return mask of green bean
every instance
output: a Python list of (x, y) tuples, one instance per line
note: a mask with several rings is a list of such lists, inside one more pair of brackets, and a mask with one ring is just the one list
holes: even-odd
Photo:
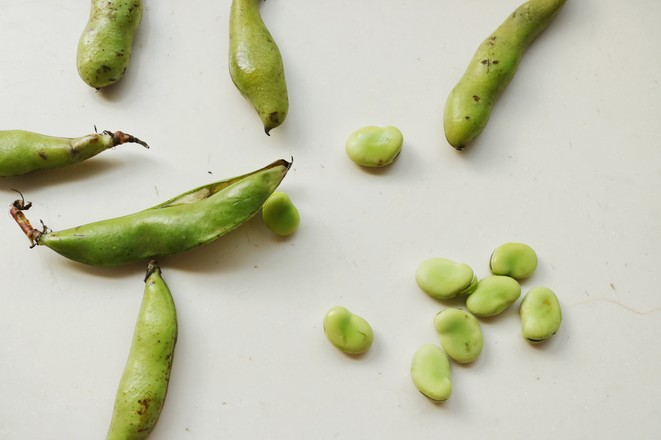
[(89, 20), (79, 40), (77, 52), (77, 68), (80, 76), (89, 86), (99, 89), (112, 84), (120, 80), (128, 67), (131, 55), (134, 38), (142, 17), (142, 0), (92, 0)]
[(401, 151), (403, 143), (403, 136), (400, 130), (392, 126), (383, 127), (367, 126), (357, 130), (350, 135), (346, 142), (345, 149), (347, 154), (352, 161), (359, 165), (369, 167), (382, 167), (390, 164), (397, 158)]
[(544, 287), (537, 287), (530, 290), (524, 297), (520, 306), (520, 314), (522, 325), (522, 334), (529, 342), (534, 344), (542, 342), (556, 333), (561, 325), (562, 317), (560, 304), (557, 297), (553, 291)]
[(510, 82), (514, 76), (524, 52), (537, 35), (544, 30), (567, 0), (530, 0), (518, 8), (479, 46), (463, 76), (451, 92), (446, 103), (444, 117), (444, 129), (447, 140), (454, 148), (461, 150), (481, 133), (487, 124), (493, 104)]
[(343, 352), (349, 354), (361, 354), (367, 351), (370, 347), (373, 341), (373, 331), (369, 323), (363, 318), (354, 314), (344, 307), (336, 306), (329, 310), (324, 318), (323, 325), (324, 331), (330, 343)]
[(114, 132), (106, 131), (75, 138), (67, 138), (50, 136), (21, 130), (0, 131), (0, 176), (13, 176), (25, 174), (40, 170), (57, 168), (75, 164), (90, 158), (110, 148), (126, 143), (138, 143), (148, 148), (147, 144), (134, 136), (118, 131)]
[(477, 279), (471, 267), (463, 263), (457, 263), (451, 260), (443, 258), (430, 258), (419, 265), (416, 271), (416, 281), (418, 285), (424, 292), (433, 297), (439, 299), (448, 299), (453, 298), (458, 295), (469, 295), (474, 291), (477, 285)]
[(494, 250), (490, 259), (490, 269), (493, 274), (498, 275), (505, 275), (519, 280), (527, 278), (533, 274), (537, 266), (538, 259), (534, 250), (528, 245), (521, 243), (505, 243)]
[(68, 258), (82, 263), (99, 266), (115, 266), (182, 252), (213, 241), (239, 226), (257, 213), (269, 195), (275, 190), (290, 168), (290, 162), (279, 160), (261, 169), (244, 175), (199, 187), (153, 207), (136, 213), (112, 219), (99, 221), (57, 232), (51, 231), (45, 227), (41, 231), (34, 229), (24, 217), (22, 211), (30, 207), (21, 200), (14, 202), (10, 212), (21, 228), (31, 241), (32, 246), (43, 245)]
[(166, 398), (178, 331), (176, 309), (170, 290), (162, 278), (160, 269), (155, 261), (151, 261), (148, 266), (145, 282), (144, 294), (138, 317), (128, 358), (117, 391), (111, 422), (106, 440), (146, 440), (156, 425)]
[(492, 275), (479, 280), (477, 287), (473, 293), (466, 299), (466, 305), (469, 311), (474, 315), (480, 317), (488, 317), (498, 315), (514, 303), (520, 297), (521, 291), (520, 285), (515, 279), (506, 276)]
[(300, 216), (296, 207), (286, 193), (276, 191), (268, 197), (262, 208), (262, 218), (267, 227), (275, 234), (281, 236), (287, 236), (293, 234), (298, 228), (300, 221)]
[(229, 70), (232, 81), (240, 92), (254, 107), (262, 121), (266, 134), (283, 123), (287, 115), (289, 105), (287, 88), (282, 58), (279, 49), (261, 17), (258, 6), (259, 0), (232, 0), (229, 21)]
[(471, 314), (463, 310), (455, 308), (450, 308), (442, 311), (437, 314), (434, 319), (434, 326), (440, 338), (441, 345), (449, 357), (459, 363), (467, 363), (476, 360), (479, 356), (483, 347), (483, 337), (479, 321)]
[(416, 387), (420, 392), (429, 398), (436, 401), (444, 401), (448, 399), (452, 392), (451, 374), (450, 363), (447, 354), (438, 346), (431, 344), (425, 344), (418, 349), (414, 355), (411, 366), (411, 376)]

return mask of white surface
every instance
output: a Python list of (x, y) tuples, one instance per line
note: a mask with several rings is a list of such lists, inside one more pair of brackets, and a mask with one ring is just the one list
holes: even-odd
[[(60, 229), (145, 208), (196, 186), (256, 169), (276, 159), (294, 157), (294, 167), (281, 185), (301, 211), (302, 227), (291, 239), (275, 239), (257, 218), (209, 246), (159, 260), (178, 307), (180, 332), (168, 398), (153, 439), (295, 439), (448, 438), (535, 439), (658, 438), (661, 347), (661, 207), (658, 196), (661, 185), (661, 59), (659, 53), (661, 3), (654, 0), (569, 0), (550, 28), (532, 45), (479, 140), (459, 154), (444, 139), (441, 120), (445, 99), (479, 44), (521, 0), (336, 0), (330, 1), (268, 0), (261, 12), (284, 56), (291, 106), (287, 122), (266, 138), (254, 111), (233, 87), (226, 68), (229, 1), (148, 1), (130, 69), (121, 84), (106, 93), (96, 93), (79, 80), (75, 68), (76, 43), (88, 16), (88, 2), (3, 2), (1, 18), (0, 126), (74, 137), (98, 129), (123, 130), (148, 140), (153, 149), (125, 145), (72, 168), (2, 181), (0, 193), (7, 209), (19, 188), (34, 205), (28, 217)], [(69, 261), (45, 248), (32, 249), (7, 213), (0, 229), (2, 281), (0, 300), (0, 439), (104, 439), (142, 294), (143, 263), (115, 269), (91, 268)], [(559, 294), (565, 316), (560, 332), (546, 344), (533, 348), (521, 339), (516, 305), (497, 318), (484, 321), (485, 350), (472, 366), (453, 366), (454, 393), (448, 402), (436, 406), (416, 391), (408, 374), (412, 355), (420, 344), (438, 342), (431, 322), (436, 312), (449, 305), (426, 297), (415, 285), (414, 270), (426, 257), (442, 256), (471, 264), (484, 277), (492, 248), (506, 241), (525, 241), (538, 251), (541, 267), (522, 289), (544, 284)], [(403, 152), (394, 165), (381, 172), (367, 172), (350, 162), (343, 151), (345, 138), (359, 126), (396, 124), (406, 136)], [(347, 358), (327, 343), (320, 323), (327, 309), (339, 303), (368, 319), (375, 329), (375, 346), (361, 359)]]

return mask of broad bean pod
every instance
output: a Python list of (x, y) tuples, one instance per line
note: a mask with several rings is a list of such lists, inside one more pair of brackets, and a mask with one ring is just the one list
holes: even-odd
[(92, 0), (90, 14), (87, 24), (79, 40), (77, 51), (77, 68), (80, 76), (89, 86), (99, 89), (119, 81), (123, 76), (129, 64), (135, 35), (141, 21), (143, 7), (142, 0)]
[(229, 70), (232, 81), (240, 92), (254, 107), (262, 121), (266, 134), (283, 123), (287, 115), (289, 106), (288, 95), (282, 56), (278, 47), (262, 19), (259, 10), (259, 0), (233, 0), (231, 4), (229, 23)]
[(33, 228), (22, 212), (30, 206), (21, 200), (14, 201), (10, 213), (30, 240), (33, 246), (45, 246), (74, 261), (97, 266), (116, 266), (182, 252), (213, 241), (239, 226), (258, 212), (264, 202), (280, 183), (291, 166), (291, 162), (279, 160), (253, 172), (193, 189), (156, 206), (133, 214), (87, 224), (69, 229), (54, 232), (45, 227), (41, 231)]
[(74, 138), (57, 137), (21, 130), (0, 131), (0, 176), (14, 176), (26, 174), (40, 170), (58, 168), (78, 163), (90, 158), (106, 150), (125, 143), (137, 143), (149, 148), (145, 142), (129, 134), (118, 131), (114, 132), (106, 131)]
[(128, 358), (118, 388), (109, 429), (106, 440), (146, 440), (155, 427), (164, 404), (168, 388), (178, 331), (176, 308), (170, 290), (162, 277), (160, 268), (155, 261), (151, 261), (148, 266), (145, 282), (144, 294), (134, 331), (133, 339)]
[(461, 150), (481, 133), (487, 124), (494, 103), (515, 75), (524, 52), (531, 43), (551, 22), (566, 0), (530, 0), (515, 10), (478, 48), (465, 72), (447, 99), (444, 114), (444, 128), (446, 139), (454, 148)]

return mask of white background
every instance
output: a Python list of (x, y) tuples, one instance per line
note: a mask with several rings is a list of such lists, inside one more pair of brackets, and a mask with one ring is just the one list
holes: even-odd
[[(151, 150), (127, 144), (71, 168), (0, 180), (0, 195), (8, 210), (19, 188), (34, 205), (26, 214), (37, 224), (40, 218), (55, 230), (145, 209), (193, 187), (257, 169), (276, 159), (294, 157), (294, 166), (280, 187), (299, 206), (301, 229), (287, 240), (274, 237), (257, 218), (208, 246), (159, 260), (178, 309), (180, 330), (168, 397), (152, 439), (303, 439), (440, 438), (543, 439), (660, 438), (661, 342), (661, 130), (660, 1), (569, 0), (554, 22), (528, 50), (512, 83), (502, 96), (483, 135), (462, 153), (452, 149), (443, 138), (442, 114), (446, 96), (462, 74), (477, 46), (520, 4), (520, 0), (269, 0), (261, 5), (262, 14), (284, 57), (291, 109), (285, 124), (266, 137), (255, 112), (233, 86), (227, 67), (229, 1), (147, 1), (130, 68), (121, 83), (99, 94), (85, 85), (75, 72), (76, 45), (89, 13), (88, 1), (0, 1), (0, 129), (21, 129), (62, 136), (78, 136), (98, 130), (123, 130), (149, 141)], [(142, 296), (144, 263), (111, 269), (74, 264), (46, 248), (33, 248), (7, 213), (0, 224), (0, 439), (104, 439)], [(563, 305), (564, 320), (559, 333), (544, 345), (532, 347), (521, 338), (517, 304), (498, 317), (482, 321), (486, 344), (481, 357), (470, 366), (453, 365), (454, 394), (444, 404), (434, 404), (417, 392), (408, 374), (412, 355), (421, 344), (438, 342), (431, 320), (440, 309), (461, 304), (435, 301), (420, 291), (413, 278), (417, 264), (432, 256), (469, 263), (480, 277), (488, 274), (488, 258), (494, 247), (509, 241), (527, 242), (537, 250), (541, 262), (535, 275), (523, 283), (523, 292), (539, 284), (555, 290)], [(406, 142), (396, 163), (380, 172), (361, 169), (345, 157), (344, 142), (361, 125), (392, 125), (401, 128)], [(328, 344), (321, 325), (326, 310), (340, 304), (368, 319), (375, 331), (375, 344), (363, 358), (347, 357)]]

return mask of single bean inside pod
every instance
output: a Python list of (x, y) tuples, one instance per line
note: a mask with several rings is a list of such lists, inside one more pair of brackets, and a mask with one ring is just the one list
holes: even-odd
[(521, 291), (520, 285), (515, 279), (506, 276), (492, 275), (479, 280), (476, 290), (466, 299), (466, 305), (469, 311), (474, 315), (480, 317), (486, 317), (498, 315), (514, 303), (520, 297)]
[(323, 327), (326, 335), (331, 344), (343, 352), (349, 354), (360, 354), (366, 352), (370, 347), (373, 341), (373, 331), (369, 323), (363, 318), (350, 312), (347, 308), (341, 306), (337, 306), (330, 309), (325, 316), (323, 323)]
[(155, 427), (160, 416), (165, 400), (169, 383), (178, 331), (177, 318), (174, 302), (170, 291), (163, 279), (158, 264), (153, 260), (148, 266), (145, 282), (144, 294), (134, 331), (133, 340), (125, 367), (118, 387), (110, 426), (106, 440), (146, 440)]
[(437, 314), (434, 319), (434, 325), (440, 339), (441, 345), (446, 353), (454, 360), (459, 363), (468, 363), (477, 359), (482, 351), (483, 345), (483, 337), (479, 321), (471, 314), (463, 310), (455, 308), (450, 308), (442, 311)]
[(519, 280), (527, 278), (531, 276), (537, 268), (538, 260), (536, 252), (528, 244), (512, 242), (513, 243), (506, 243), (496, 248), (493, 252), (490, 259), (490, 269), (493, 274), (498, 275), (505, 275)]
[(68, 258), (82, 263), (99, 266), (115, 266), (183, 252), (211, 242), (241, 225), (258, 212), (267, 198), (278, 186), (289, 170), (291, 163), (284, 160), (279, 160), (260, 169), (244, 175), (209, 184), (186, 192), (154, 207), (132, 214), (112, 219), (99, 221), (60, 231), (52, 231), (45, 227), (41, 230), (34, 229), (22, 213), (30, 206), (19, 199), (11, 206), (10, 213), (34, 246), (45, 246)]
[(526, 294), (520, 305), (520, 314), (522, 326), (522, 334), (529, 342), (534, 344), (542, 342), (556, 333), (561, 325), (562, 317), (561, 308), (558, 298), (552, 290), (544, 287), (535, 287)]
[(444, 401), (448, 399), (452, 393), (451, 372), (450, 364), (447, 354), (439, 347), (432, 344), (426, 344), (418, 348), (413, 357), (411, 365), (411, 377), (416, 387), (422, 394), (435, 401)]
[(288, 195), (284, 192), (276, 191), (268, 197), (262, 208), (262, 217), (265, 224), (274, 234), (281, 236), (287, 236), (292, 234), (298, 229), (300, 221), (299, 211), (293, 203)]
[(400, 130), (393, 126), (382, 127), (372, 126), (368, 126), (359, 129), (352, 133), (347, 140), (345, 145), (346, 153), (352, 161), (359, 165), (369, 167), (382, 167), (391, 164), (401, 152), (403, 143), (403, 136)]
[(445, 258), (429, 258), (419, 265), (416, 271), (416, 281), (418, 285), (424, 292), (433, 297), (439, 299), (448, 299), (456, 297), (458, 295), (469, 295), (474, 291), (477, 285), (477, 279), (471, 267), (463, 263), (458, 263)]

